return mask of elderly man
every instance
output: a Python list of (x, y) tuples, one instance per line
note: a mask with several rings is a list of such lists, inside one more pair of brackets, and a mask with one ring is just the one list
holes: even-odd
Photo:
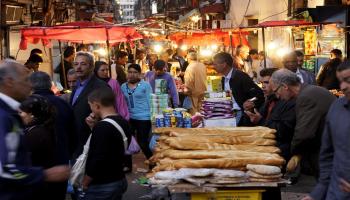
[(272, 75), (278, 68), (267, 68), (261, 70), (260, 74), (263, 92), (266, 99), (262, 107), (258, 110), (254, 108), (254, 104), (251, 100), (246, 101), (243, 105), (245, 112), (253, 125), (260, 125), (268, 127), (276, 130), (276, 137), (277, 145), (281, 150), (281, 155), (287, 160), (289, 160), (291, 156), (290, 153), (290, 149), (291, 141), (293, 137), (296, 120), (295, 107), (295, 99), (291, 99), (287, 101), (281, 100), (277, 98), (273, 91), (271, 87), (270, 80)]
[(242, 116), (243, 107), (243, 103), (249, 99), (256, 97), (255, 106), (258, 109), (264, 102), (264, 96), (262, 91), (259, 86), (257, 86), (249, 76), (245, 73), (241, 71), (234, 67), (233, 60), (230, 54), (222, 52), (215, 55), (213, 63), (215, 70), (220, 74), (224, 76), (222, 80), (222, 86), (224, 91), (230, 92), (232, 98), (233, 104), (233, 109), (236, 115), (236, 123), (239, 125), (245, 125), (239, 123)]
[(185, 80), (185, 89), (188, 96), (191, 100), (192, 104), (192, 108), (190, 110), (191, 114), (195, 114), (195, 113), (200, 111), (201, 106), (205, 91), (206, 91), (206, 79), (207, 79), (206, 75), (207, 71), (206, 70), (206, 66), (198, 61), (197, 54), (196, 52), (191, 52), (188, 54), (188, 58), (189, 64), (185, 72), (184, 78)]
[(345, 97), (340, 98), (333, 103), (328, 113), (326, 120), (326, 124), (323, 135), (319, 161), (320, 163), (320, 173), (319, 182), (309, 196), (304, 198), (303, 200), (335, 200), (333, 199), (342, 200), (350, 199), (350, 175), (349, 170), (350, 166), (349, 159), (349, 149), (350, 143), (349, 136), (350, 125), (349, 121), (350, 117), (350, 62), (348, 59), (337, 68), (337, 76), (339, 80), (341, 89), (344, 93)]
[(93, 75), (94, 65), (94, 56), (87, 52), (77, 52), (73, 65), (77, 78), (78, 78), (75, 90), (71, 93), (71, 100), (70, 102), (73, 108), (75, 119), (75, 125), (78, 137), (77, 140), (78, 147), (76, 149), (74, 157), (79, 155), (82, 152), (83, 146), (86, 142), (90, 133), (90, 129), (85, 122), (86, 117), (90, 115), (91, 111), (90, 107), (88, 103), (88, 95), (95, 89), (103, 87), (108, 87), (107, 83), (99, 79)]
[(28, 154), (25, 150), (22, 126), (22, 122), (17, 110), (20, 104), (19, 102), (25, 99), (30, 95), (31, 89), (31, 85), (28, 78), (30, 71), (22, 65), (12, 60), (5, 60), (0, 65), (0, 189), (0, 199), (3, 200), (15, 199), (20, 200), (30, 200), (34, 198), (33, 195), (40, 184), (44, 181), (56, 182), (57, 181), (63, 181), (67, 179), (69, 174), (69, 168), (66, 166), (55, 166), (44, 171), (39, 168), (30, 167), (28, 163)]
[(61, 98), (67, 102), (69, 103), (70, 102), (71, 92), (75, 89), (77, 78), (75, 74), (75, 70), (73, 68), (71, 69), (67, 72), (67, 77), (68, 89), (65, 94), (63, 94), (59, 97)]
[(302, 84), (309, 84), (316, 85), (316, 79), (314, 74), (306, 70), (301, 68), (302, 65), (300, 65), (301, 61), (299, 60), (298, 59), (298, 54), (295, 52), (291, 52), (283, 57), (283, 62), (284, 68), (285, 68), (293, 72), (299, 77)]
[(318, 158), (319, 154), (321, 137), (325, 123), (325, 118), (329, 108), (335, 98), (328, 90), (317, 86), (301, 84), (299, 77), (294, 73), (286, 69), (282, 69), (275, 72), (272, 76), (270, 82), (271, 82), (271, 86), (276, 96), (283, 100), (296, 99), (296, 125), (291, 145), (291, 152), (293, 156), (288, 163), (287, 168), (287, 172), (294, 172), (302, 157), (303, 161), (302, 164), (309, 164), (310, 172), (308, 172), (318, 177)]
[[(66, 89), (68, 89), (68, 80), (67, 75), (69, 70), (73, 68), (72, 65), (72, 63), (74, 59), (76, 51), (74, 47), (72, 46), (67, 46), (64, 52), (64, 56), (63, 65), (62, 62), (55, 68), (54, 72), (59, 74), (60, 78), (60, 82), (62, 86)], [(64, 80), (64, 76), (66, 76), (66, 80)], [(63, 68), (64, 66), (64, 70), (63, 72)]]

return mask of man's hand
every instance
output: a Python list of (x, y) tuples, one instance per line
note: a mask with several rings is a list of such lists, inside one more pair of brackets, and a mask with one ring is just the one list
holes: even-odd
[(299, 155), (294, 155), (289, 161), (287, 165), (287, 167), (286, 171), (289, 172), (294, 172), (297, 167), (299, 164), (301, 160), (301, 156)]
[(70, 169), (68, 165), (61, 165), (59, 166), (55, 166), (51, 168), (47, 169), (44, 171), (45, 181), (50, 182), (60, 182), (64, 181), (68, 179), (70, 174)]
[(243, 104), (243, 109), (249, 111), (253, 110), (255, 106), (254, 102), (252, 101), (247, 100), (247, 102), (246, 100)]
[(302, 200), (315, 200), (310, 196), (308, 195), (304, 197), (303, 196)]
[(86, 190), (90, 184), (92, 180), (93, 179), (89, 176), (85, 175), (82, 182), (82, 186), (84, 190)]
[(94, 127), (97, 122), (97, 120), (94, 114), (93, 113), (89, 113), (91, 114), (85, 119), (85, 121), (90, 128), (91, 129)]
[(341, 178), (339, 181), (340, 182), (339, 186), (340, 188), (343, 192), (350, 193), (350, 183), (347, 181)]
[(254, 113), (246, 110), (247, 111), (244, 111), (248, 116), (249, 117), (251, 122), (254, 124), (258, 124), (259, 122), (262, 118), (261, 114), (254, 108)]

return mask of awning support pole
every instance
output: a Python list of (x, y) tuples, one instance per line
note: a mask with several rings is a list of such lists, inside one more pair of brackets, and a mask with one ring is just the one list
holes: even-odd
[(64, 83), (60, 83), (63, 84), (64, 88), (68, 89), (66, 88), (68, 88), (67, 83), (67, 79), (65, 67), (64, 62), (64, 56), (62, 50), (62, 46), (61, 41), (58, 41), (59, 45), (59, 49), (61, 57), (61, 67), (63, 68), (61, 68), (63, 76)]
[(267, 53), (266, 52), (265, 37), (265, 28), (262, 28), (262, 33), (263, 41), (263, 45), (264, 59), (264, 68), (266, 68), (266, 59)]

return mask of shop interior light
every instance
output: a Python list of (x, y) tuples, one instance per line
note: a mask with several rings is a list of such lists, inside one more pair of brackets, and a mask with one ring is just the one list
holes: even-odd
[(279, 49), (276, 51), (277, 57), (278, 55), (281, 59), (283, 57), (290, 52), (292, 51), (288, 48), (286, 47), (284, 47)]
[(196, 23), (202, 18), (200, 16), (196, 15), (194, 16), (193, 17), (192, 15), (191, 20)]
[(204, 57), (209, 57), (213, 55), (213, 51), (210, 49), (203, 49), (200, 51), (200, 55)]
[(106, 56), (107, 54), (107, 53), (106, 49), (102, 48), (98, 49), (97, 51), (100, 56)]
[(187, 45), (182, 45), (180, 48), (181, 50), (186, 51), (188, 49)]
[(268, 49), (272, 50), (277, 48), (277, 43), (274, 41), (270, 42), (268, 45)]
[(165, 34), (165, 31), (163, 30), (162, 29), (161, 34)]
[(163, 49), (163, 47), (161, 45), (157, 44), (153, 46), (153, 48), (156, 53), (160, 53)]
[(154, 37), (158, 36), (159, 34), (155, 32), (151, 32), (151, 35)]
[(174, 49), (178, 48), (178, 45), (175, 43), (173, 43), (172, 46)]
[(214, 44), (212, 46), (211, 44), (211, 49), (215, 51), (216, 50), (218, 49), (218, 45)]

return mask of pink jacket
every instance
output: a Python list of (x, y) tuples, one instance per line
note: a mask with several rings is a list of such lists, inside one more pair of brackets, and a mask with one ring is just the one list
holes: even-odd
[(120, 88), (120, 87), (119, 83), (115, 80), (114, 79), (110, 79), (108, 82), (108, 84), (112, 89), (115, 94), (116, 102), (115, 101), (116, 107), (116, 112), (126, 120), (128, 121), (130, 117), (128, 110), (127, 102), (126, 102), (123, 94)]

